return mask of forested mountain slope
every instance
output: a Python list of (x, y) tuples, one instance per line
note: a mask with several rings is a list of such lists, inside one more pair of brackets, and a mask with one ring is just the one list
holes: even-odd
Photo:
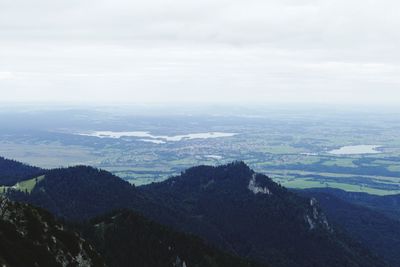
[[(387, 260), (391, 266), (400, 266), (400, 221), (393, 219), (378, 211), (362, 206), (348, 202), (329, 192), (335, 192), (337, 191), (325, 190), (299, 190), (298, 193), (308, 197), (316, 198), (326, 213), (330, 221), (346, 230), (354, 238), (361, 240), (364, 245)], [(376, 199), (376, 196), (371, 196), (371, 199)], [(363, 195), (363, 199), (368, 197)], [(349, 195), (346, 191), (344, 194)]]
[[(202, 166), (192, 168), (177, 176), (160, 183), (156, 183), (138, 188), (142, 192), (149, 198), (158, 203), (163, 203), (166, 207), (183, 213), (196, 223), (177, 226), (186, 231), (198, 234), (220, 247), (237, 254), (276, 266), (382, 266), (383, 264), (357, 243), (348, 238), (330, 224), (314, 199), (300, 197), (275, 183), (268, 177), (254, 172), (242, 162), (234, 163), (218, 167)], [(202, 229), (196, 226), (203, 225)]]
[(43, 179), (37, 183), (31, 193), (16, 192), (9, 194), (13, 199), (28, 202), (45, 208), (57, 215), (71, 221), (81, 221), (116, 209), (125, 208), (136, 211), (152, 220), (180, 231), (197, 235), (209, 243), (238, 256), (255, 260), (273, 266), (385, 266), (382, 262), (359, 244), (346, 236), (332, 226), (323, 213), (315, 200), (300, 197), (280, 186), (264, 175), (257, 174), (241, 161), (219, 167), (201, 166), (189, 169), (181, 175), (162, 182), (136, 188), (123, 180), (105, 171), (82, 166), (48, 171)]
[(129, 210), (121, 210), (96, 218), (85, 224), (79, 226), (85, 238), (91, 241), (105, 259), (109, 267), (137, 266), (144, 267), (182, 267), (187, 266), (208, 267), (212, 266), (219, 267), (266, 267), (222, 252), (207, 245), (200, 239), (196, 237), (174, 231), (157, 223), (152, 222), (141, 216)]
[(367, 194), (368, 193), (352, 192), (344, 191), (339, 189), (329, 188), (317, 188), (313, 189), (303, 190), (306, 192), (320, 192), (327, 193), (338, 198), (350, 203), (366, 207), (384, 214), (388, 217), (392, 218), (396, 220), (400, 221), (400, 195), (389, 195), (383, 196)]
[(14, 203), (2, 197), (0, 199), (0, 265), (6, 267), (14, 267), (43, 266), (59, 267), (68, 266), (85, 267), (90, 266), (97, 267), (101, 267), (105, 266), (104, 262), (91, 245), (80, 237), (76, 232), (66, 230), (65, 226), (54, 219), (52, 215), (45, 211), (38, 209), (26, 204)]

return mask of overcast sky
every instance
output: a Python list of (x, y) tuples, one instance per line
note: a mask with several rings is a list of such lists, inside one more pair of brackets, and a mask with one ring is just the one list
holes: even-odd
[(358, 104), (363, 103), (400, 104), (400, 1), (390, 0), (156, 0), (0, 0), (0, 101), (13, 102), (49, 101), (109, 103), (113, 102), (168, 103), (196, 102), (229, 103), (333, 103)]

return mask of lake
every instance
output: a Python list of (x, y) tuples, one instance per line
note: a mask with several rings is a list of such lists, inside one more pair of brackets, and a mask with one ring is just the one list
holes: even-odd
[(128, 132), (128, 131), (123, 132), (107, 131), (92, 131), (94, 132), (82, 133), (78, 133), (78, 135), (98, 137), (99, 138), (114, 138), (116, 139), (124, 137), (132, 137), (143, 138), (139, 140), (146, 142), (150, 142), (160, 144), (164, 143), (168, 141), (175, 142), (184, 140), (201, 139), (217, 138), (226, 137), (231, 137), (237, 135), (237, 133), (212, 132), (199, 133), (195, 133), (182, 135), (169, 136), (163, 135), (154, 135), (149, 132), (143, 131), (132, 131)]
[(335, 149), (328, 152), (328, 153), (336, 155), (348, 155), (367, 154), (373, 154), (382, 153), (376, 149), (382, 146), (378, 145), (355, 145), (353, 146), (344, 146), (338, 149)]

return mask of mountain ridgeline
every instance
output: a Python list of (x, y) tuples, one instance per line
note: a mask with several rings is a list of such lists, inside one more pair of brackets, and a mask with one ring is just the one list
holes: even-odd
[[(103, 237), (99, 239), (98, 231), (86, 231), (89, 238), (110, 263), (110, 258), (126, 257), (106, 245), (113, 240), (113, 234), (120, 236), (136, 235), (136, 238), (124, 239), (120, 242), (135, 246), (132, 242), (146, 242), (128, 226), (136, 216), (141, 216), (179, 232), (198, 236), (208, 244), (216, 247), (232, 255), (256, 261), (269, 266), (283, 267), (320, 266), (386, 266), (386, 264), (359, 243), (331, 224), (320, 208), (317, 200), (299, 196), (275, 183), (265, 175), (255, 173), (244, 162), (235, 162), (230, 164), (216, 167), (202, 166), (191, 168), (179, 175), (162, 182), (139, 187), (135, 187), (108, 172), (82, 166), (47, 171), (43, 179), (37, 182), (31, 192), (12, 191), (7, 194), (12, 200), (30, 203), (48, 210), (57, 216), (71, 222), (83, 223), (91, 218), (120, 209), (129, 210), (137, 215), (117, 214), (117, 217), (95, 223), (105, 229)], [(169, 258), (164, 258), (167, 263), (174, 259), (183, 266), (182, 258), (185, 252), (181, 251), (179, 255), (171, 253)], [(224, 262), (220, 256), (216, 257), (211, 256), (211, 262)], [(156, 237), (152, 229), (147, 231), (149, 237)], [(205, 257), (197, 256), (196, 262), (204, 262)], [(148, 261), (143, 261), (148, 263), (139, 266), (158, 266)], [(163, 246), (159, 255), (169, 254)], [(225, 266), (222, 263), (198, 266)], [(118, 259), (115, 260), (112, 266), (117, 266)], [(127, 266), (132, 266), (126, 261), (121, 261)], [(186, 258), (185, 266), (191, 260)], [(143, 257), (150, 255), (144, 251)]]

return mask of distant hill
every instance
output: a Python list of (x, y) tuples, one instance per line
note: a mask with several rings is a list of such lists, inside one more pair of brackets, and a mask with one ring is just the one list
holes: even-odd
[[(352, 193), (336, 190), (307, 189), (309, 190), (298, 190), (297, 192), (305, 196), (316, 198), (326, 213), (330, 221), (338, 225), (344, 229), (355, 238), (362, 241), (366, 246), (387, 260), (390, 266), (400, 266), (400, 221), (391, 218), (380, 212), (380, 208), (376, 210), (348, 202), (350, 200), (356, 203), (384, 203), (389, 199), (393, 199), (394, 196), (389, 197), (377, 196), (370, 196), (363, 194), (355, 193), (352, 198)], [(379, 200), (380, 197), (384, 200)]]
[(56, 267), (70, 266), (83, 267), (91, 266), (96, 267), (101, 267), (105, 266), (104, 262), (90, 244), (84, 240), (75, 232), (66, 230), (64, 225), (54, 219), (52, 215), (47, 212), (25, 204), (13, 203), (0, 197), (0, 266), (9, 267), (47, 266)]
[(40, 168), (27, 165), (14, 160), (6, 159), (0, 156), (0, 186), (10, 186), (15, 184), (18, 182), (33, 178), (40, 175), (44, 173), (44, 170)]
[(135, 188), (128, 183), (107, 172), (83, 166), (47, 171), (44, 178), (38, 182), (30, 193), (16, 192), (9, 195), (14, 199), (31, 203), (47, 209), (57, 215), (70, 220), (82, 220), (121, 208), (127, 208), (138, 212), (150, 219), (179, 231), (197, 235), (209, 243), (238, 256), (255, 260), (275, 267), (320, 266), (354, 266), (373, 267), (386, 265), (359, 244), (353, 241), (330, 224), (316, 201), (301, 197), (276, 184), (266, 176), (254, 172), (241, 161), (217, 167), (201, 166), (189, 169), (179, 176), (173, 177), (163, 182)]
[(105, 259), (109, 267), (137, 266), (160, 267), (181, 267), (188, 266), (207, 267), (211, 266), (220, 267), (261, 267), (266, 265), (259, 265), (230, 255), (208, 246), (200, 239), (196, 237), (174, 231), (166, 227), (148, 220), (131, 211), (126, 210), (122, 210), (94, 219), (80, 227), (85, 237), (93, 243), (100, 253)]

